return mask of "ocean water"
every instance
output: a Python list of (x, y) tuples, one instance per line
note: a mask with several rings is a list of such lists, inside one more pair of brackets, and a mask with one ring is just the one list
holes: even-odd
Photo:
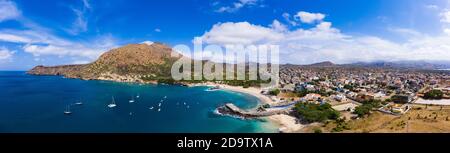
[[(28, 75), (24, 72), (10, 72), (2, 71), (0, 75), (0, 133), (27, 133), (31, 132), (70, 133), (79, 133), (83, 132), (108, 133), (112, 132), (129, 133), (197, 133), (243, 133), (266, 132), (275, 132), (276, 130), (269, 122), (262, 120), (246, 120), (220, 115), (213, 113), (216, 107), (227, 102), (231, 102), (242, 108), (253, 108), (259, 103), (257, 98), (246, 94), (220, 90), (216, 91), (206, 91), (207, 87), (186, 87), (170, 85), (142, 85), (130, 83), (120, 83), (105, 81), (87, 81), (76, 79), (68, 79), (58, 76), (36, 76)], [(114, 109), (106, 107), (112, 100), (113, 95), (117, 105)], [(63, 113), (70, 104), (72, 115), (67, 115)], [(157, 111), (159, 102), (163, 99), (161, 111)], [(84, 105), (72, 105), (81, 100)], [(132, 103), (128, 102), (133, 96), (136, 102)], [(141, 97), (136, 98), (137, 94)], [(154, 106), (153, 110), (149, 109)]]

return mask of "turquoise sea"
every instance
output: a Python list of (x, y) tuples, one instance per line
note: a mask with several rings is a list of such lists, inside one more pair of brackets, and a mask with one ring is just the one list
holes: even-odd
[[(276, 132), (276, 128), (266, 121), (262, 120), (246, 120), (220, 115), (213, 113), (216, 107), (227, 102), (231, 102), (243, 108), (253, 108), (259, 103), (257, 98), (246, 94), (227, 91), (206, 91), (207, 87), (186, 87), (171, 85), (144, 85), (129, 83), (120, 83), (105, 81), (87, 81), (76, 79), (68, 79), (58, 76), (38, 76), (28, 75), (24, 72), (0, 71), (0, 133), (39, 133), (43, 132), (58, 133), (82, 133), (86, 132), (105, 133), (115, 132), (126, 133), (241, 133), (268, 132)], [(113, 96), (118, 107), (112, 108), (106, 107), (112, 100)], [(63, 113), (70, 104), (72, 114), (67, 116)], [(128, 103), (134, 96), (135, 103)], [(81, 100), (82, 105), (74, 105)], [(161, 101), (161, 107), (157, 106)], [(161, 109), (158, 113), (157, 108)]]

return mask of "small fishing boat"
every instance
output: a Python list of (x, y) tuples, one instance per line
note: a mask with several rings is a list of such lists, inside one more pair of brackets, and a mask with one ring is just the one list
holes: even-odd
[(112, 102), (109, 104), (108, 105), (109, 108), (112, 108), (117, 106), (115, 102), (114, 97), (112, 97)]
[(140, 98), (140, 97), (139, 93), (137, 96), (136, 94), (136, 98)]
[(80, 101), (81, 102), (76, 102), (75, 105), (82, 105), (84, 104)]
[(69, 115), (73, 113), (70, 111), (70, 106), (69, 104), (66, 108), (66, 111), (65, 109), (64, 114)]
[(134, 103), (135, 101), (133, 96), (132, 95), (132, 99), (129, 100), (129, 103)]
[(148, 109), (152, 110), (154, 109), (154, 108), (153, 106)]
[(159, 103), (158, 106), (161, 107), (162, 103)]
[(158, 111), (159, 112), (162, 110), (159, 108)]

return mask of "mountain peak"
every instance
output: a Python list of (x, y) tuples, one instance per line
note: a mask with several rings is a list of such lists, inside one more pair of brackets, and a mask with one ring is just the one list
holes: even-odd
[(321, 67), (326, 67), (335, 66), (335, 64), (330, 61), (323, 61), (325, 62), (321, 62), (308, 65), (308, 66)]

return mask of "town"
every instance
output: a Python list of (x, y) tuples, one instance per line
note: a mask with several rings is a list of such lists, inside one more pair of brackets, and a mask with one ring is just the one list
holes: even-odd
[[(371, 132), (366, 128), (372, 124), (385, 124), (371, 130), (378, 132), (399, 132), (398, 129), (408, 128), (404, 120), (396, 126), (404, 128), (392, 128), (387, 131), (378, 129), (381, 127), (393, 124), (395, 119), (408, 118), (405, 120), (422, 119), (430, 119), (448, 121), (450, 114), (450, 80), (450, 71), (411, 69), (385, 68), (375, 68), (348, 66), (316, 66), (282, 65), (280, 71), (280, 80), (278, 86), (262, 89), (261, 93), (269, 97), (274, 103), (260, 106), (256, 111), (260, 114), (271, 114), (265, 112), (279, 110), (280, 106), (289, 110), (287, 113), (298, 118), (298, 122), (306, 124), (309, 128), (304, 128), (300, 131), (290, 131), (293, 132), (357, 132)], [(356, 130), (349, 126), (351, 123), (358, 124), (360, 129)], [(376, 120), (381, 117), (390, 119), (385, 122)], [(412, 130), (407, 132), (419, 132), (428, 131), (425, 129), (417, 131)], [(428, 112), (417, 113), (417, 111), (429, 111), (432, 115), (427, 115)], [(439, 130), (450, 132), (449, 128)], [(358, 122), (367, 122), (361, 126)], [(377, 121), (364, 121), (369, 119)], [(411, 114), (416, 115), (412, 119)], [(412, 110), (416, 112), (407, 113)], [(435, 123), (438, 121), (429, 121)], [(450, 122), (444, 122), (450, 125)], [(329, 126), (329, 130), (325, 129)], [(280, 132), (284, 132), (281, 128)]]

